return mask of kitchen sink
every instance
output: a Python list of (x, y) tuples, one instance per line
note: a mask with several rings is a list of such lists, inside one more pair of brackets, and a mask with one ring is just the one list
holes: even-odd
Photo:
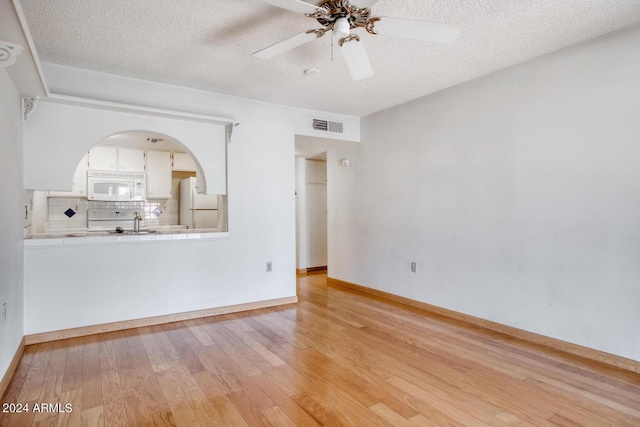
[(128, 230), (121, 232), (113, 231), (109, 231), (110, 236), (111, 235), (143, 235), (156, 233), (156, 230), (145, 230), (137, 232), (136, 232)]

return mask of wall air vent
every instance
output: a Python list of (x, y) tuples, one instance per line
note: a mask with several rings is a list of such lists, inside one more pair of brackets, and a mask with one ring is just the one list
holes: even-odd
[(312, 129), (315, 130), (324, 132), (343, 133), (343, 123), (330, 121), (321, 119), (313, 119), (312, 124)]
[(328, 131), (328, 121), (324, 120), (317, 119), (313, 119), (313, 123), (312, 126), (314, 130), (323, 131)]

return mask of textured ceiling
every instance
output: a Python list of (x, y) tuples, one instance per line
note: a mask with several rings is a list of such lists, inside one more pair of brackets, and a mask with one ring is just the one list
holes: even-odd
[[(640, 0), (379, 0), (372, 9), (373, 15), (398, 17), (455, 24), (461, 27), (461, 37), (454, 44), (438, 44), (361, 34), (375, 73), (371, 79), (353, 82), (340, 52), (335, 51), (332, 59), (331, 39), (329, 35), (268, 61), (252, 58), (253, 52), (318, 25), (313, 19), (253, 0), (21, 0), (39, 56), (43, 61), (295, 106), (358, 116), (363, 116), (603, 34), (640, 22)], [(315, 66), (321, 73), (307, 77), (302, 71)]]

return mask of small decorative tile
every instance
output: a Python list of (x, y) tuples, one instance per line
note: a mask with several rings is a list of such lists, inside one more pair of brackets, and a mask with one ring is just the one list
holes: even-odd
[(152, 211), (152, 212), (156, 217), (160, 217), (161, 214), (162, 216), (162, 211), (158, 208), (157, 208)]
[(73, 209), (69, 208), (63, 213), (69, 218), (73, 217), (76, 213)]

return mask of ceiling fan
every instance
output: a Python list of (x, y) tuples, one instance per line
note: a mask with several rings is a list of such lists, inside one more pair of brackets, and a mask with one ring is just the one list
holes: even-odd
[(281, 54), (321, 37), (329, 31), (339, 39), (338, 43), (342, 52), (353, 80), (362, 80), (370, 77), (374, 74), (365, 49), (358, 35), (351, 30), (358, 28), (363, 28), (370, 34), (374, 35), (379, 34), (424, 41), (449, 43), (455, 41), (460, 33), (460, 29), (454, 25), (412, 20), (399, 18), (371, 16), (371, 7), (379, 0), (357, 0), (360, 6), (353, 5), (347, 0), (321, 0), (315, 5), (298, 0), (258, 0), (262, 2), (295, 12), (302, 13), (306, 16), (315, 19), (322, 26), (293, 36), (266, 48), (253, 53), (254, 58), (270, 59)]

